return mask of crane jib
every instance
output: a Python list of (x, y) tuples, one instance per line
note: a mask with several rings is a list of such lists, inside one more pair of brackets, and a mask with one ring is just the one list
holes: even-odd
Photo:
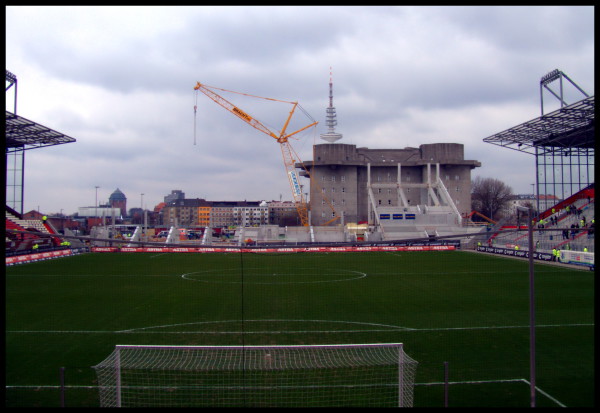
[(252, 121), (252, 117), (240, 109), (236, 107), (233, 107), (232, 111), (237, 115), (242, 118), (249, 122), (250, 121)]

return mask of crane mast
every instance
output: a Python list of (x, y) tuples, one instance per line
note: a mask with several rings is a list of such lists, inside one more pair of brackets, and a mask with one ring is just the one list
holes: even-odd
[(226, 91), (227, 90), (209, 86), (197, 82), (194, 89), (203, 93), (215, 102), (251, 126), (275, 139), (280, 145), (285, 168), (290, 185), (294, 202), (301, 222), (303, 226), (308, 226), (308, 209), (306, 200), (302, 192), (297, 173), (295, 169), (295, 162), (301, 162), (299, 157), (289, 142), (289, 138), (317, 124), (316, 121), (291, 133), (286, 133), (288, 127), (298, 103), (285, 101), (269, 98), (260, 97), (237, 92), (229, 91), (230, 92), (263, 99), (291, 104), (292, 107), (286, 120), (281, 130), (278, 134), (272, 131), (259, 121), (212, 90), (215, 89)]

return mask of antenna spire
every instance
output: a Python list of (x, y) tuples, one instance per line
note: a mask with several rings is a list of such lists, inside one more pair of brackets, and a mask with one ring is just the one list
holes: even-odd
[(342, 138), (342, 134), (336, 133), (335, 131), (335, 127), (337, 124), (335, 107), (333, 105), (333, 86), (332, 73), (332, 69), (330, 66), (329, 96), (329, 107), (326, 108), (326, 124), (328, 128), (328, 132), (320, 135), (322, 139), (328, 142), (333, 143), (338, 140)]

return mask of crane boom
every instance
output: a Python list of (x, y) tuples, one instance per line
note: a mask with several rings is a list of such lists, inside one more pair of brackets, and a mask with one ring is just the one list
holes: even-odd
[[(280, 145), (285, 168), (292, 192), (293, 199), (301, 221), (303, 226), (309, 226), (307, 203), (301, 189), (298, 176), (295, 167), (297, 161), (302, 164), (301, 160), (294, 150), (289, 142), (289, 138), (319, 123), (315, 121), (291, 133), (287, 134), (286, 132), (292, 117), (298, 104), (297, 102), (289, 102), (268, 98), (261, 98), (264, 99), (282, 102), (292, 104), (292, 108), (281, 130), (278, 134), (272, 131), (259, 121), (212, 90), (213, 89), (225, 90), (208, 86), (197, 82), (194, 89), (203, 93), (218, 104), (251, 126), (275, 139)], [(252, 96), (259, 98), (259, 96)]]
[(270, 136), (277, 140), (279, 137), (276, 135), (269, 129), (260, 122), (249, 115), (244, 111), (210, 89), (206, 86), (198, 82), (194, 89), (198, 91), (199, 90), (218, 104), (249, 124), (249, 125)]

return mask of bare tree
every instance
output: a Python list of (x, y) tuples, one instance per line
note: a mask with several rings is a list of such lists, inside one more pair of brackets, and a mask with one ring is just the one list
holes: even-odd
[(512, 188), (507, 185), (503, 182), (497, 179), (476, 177), (472, 182), (471, 199), (472, 197), (472, 208), (493, 220), (500, 218), (501, 212), (506, 209), (513, 196)]

